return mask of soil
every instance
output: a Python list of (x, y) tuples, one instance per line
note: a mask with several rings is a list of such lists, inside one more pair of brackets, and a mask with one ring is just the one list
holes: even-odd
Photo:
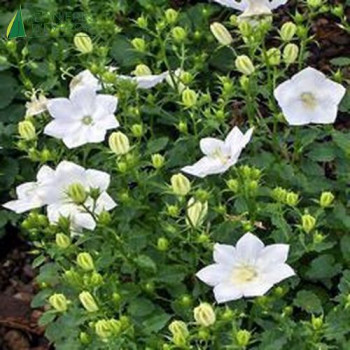
[[(30, 303), (38, 289), (34, 281), (35, 273), (31, 266), (30, 246), (14, 232), (9, 232), (6, 237), (0, 240), (0, 350), (49, 350), (50, 346), (43, 336), (44, 330), (36, 324), (42, 312), (39, 310), (31, 310)], [(325, 72), (331, 72), (330, 60), (337, 57), (350, 57), (350, 36), (337, 25), (335, 16), (319, 16), (313, 26), (312, 31), (315, 36), (315, 41), (311, 48), (311, 55), (309, 59), (309, 64)], [(190, 3), (194, 4), (199, 1), (187, 0), (172, 0), (174, 7), (180, 7)], [(282, 22), (287, 20), (285, 9), (280, 9), (278, 13)], [(349, 78), (349, 67), (342, 73)], [(294, 2), (290, 0), (290, 7)]]

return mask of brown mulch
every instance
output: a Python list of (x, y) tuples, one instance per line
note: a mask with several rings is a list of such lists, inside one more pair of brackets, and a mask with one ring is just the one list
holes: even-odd
[(37, 287), (34, 281), (35, 273), (31, 266), (31, 258), (27, 251), (31, 248), (14, 233), (9, 233), (6, 237), (1, 240), (0, 259), (0, 350), (48, 350), (49, 346), (43, 335), (45, 331), (36, 324), (42, 312), (38, 310), (32, 310), (30, 306), (31, 301), (37, 292)]

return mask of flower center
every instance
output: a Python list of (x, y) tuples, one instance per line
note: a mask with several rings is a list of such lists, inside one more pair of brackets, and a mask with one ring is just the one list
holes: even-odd
[(91, 116), (86, 116), (82, 118), (82, 123), (86, 125), (88, 125), (92, 124), (93, 120)]
[(251, 266), (240, 266), (242, 267), (235, 268), (232, 274), (232, 275), (231, 279), (233, 283), (238, 284), (242, 284), (253, 281), (257, 278), (258, 274), (255, 268)]
[(308, 92), (304, 92), (306, 93), (302, 93), (300, 97), (303, 104), (307, 109), (313, 109), (316, 107), (317, 103), (317, 101), (315, 97), (312, 93)]
[(225, 164), (229, 161), (230, 157), (224, 154), (220, 148), (217, 148), (212, 154), (213, 157), (219, 159), (221, 163)]

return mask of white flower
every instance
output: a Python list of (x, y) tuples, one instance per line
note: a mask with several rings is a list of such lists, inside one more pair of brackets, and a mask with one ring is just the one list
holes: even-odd
[(26, 117), (33, 116), (41, 114), (47, 110), (47, 105), (48, 101), (46, 97), (42, 94), (39, 94), (39, 99), (34, 93), (31, 98), (31, 101), (26, 103), (25, 108), (26, 106)]
[(115, 97), (110, 95), (97, 94), (90, 86), (85, 86), (78, 89), (74, 89), (71, 93), (69, 99), (65, 98), (59, 98), (51, 99), (48, 104), (48, 111), (54, 119), (45, 127), (44, 132), (46, 134), (62, 140), (68, 148), (74, 148), (89, 143), (95, 143), (103, 141), (105, 138), (107, 130), (117, 128), (119, 124), (114, 115), (119, 100)]
[(324, 74), (313, 68), (308, 67), (295, 75), (290, 79), (281, 84), (275, 89), (274, 94), (282, 111), (290, 125), (304, 125), (312, 123), (327, 124), (333, 123), (337, 117), (338, 106), (345, 94), (346, 90), (343, 86), (326, 78)]
[(247, 233), (237, 242), (236, 247), (222, 244), (215, 244), (213, 256), (215, 263), (204, 268), (197, 273), (197, 277), (205, 283), (213, 287), (215, 298), (218, 303), (222, 303), (246, 297), (262, 296), (274, 285), (289, 277), (296, 275), (294, 271), (286, 262), (289, 250), (289, 245), (283, 244), (274, 244), (265, 247), (262, 241), (251, 233)]
[[(77, 232), (84, 228), (91, 230), (95, 229), (96, 223), (91, 213), (98, 215), (103, 211), (108, 211), (114, 208), (116, 204), (112, 198), (106, 192), (110, 183), (110, 177), (107, 173), (92, 169), (87, 170), (73, 162), (63, 161), (54, 170), (47, 166), (43, 166), (39, 171), (37, 177), (37, 182), (28, 183), (22, 185), (17, 188), (18, 200), (12, 201), (5, 204), (4, 207), (18, 213), (22, 213), (29, 210), (47, 205), (47, 212), (50, 223), (57, 223), (61, 216), (69, 218), (72, 230)], [(88, 196), (82, 205), (75, 204), (70, 197), (68, 193), (70, 186), (77, 184), (82, 185)], [(98, 193), (96, 201), (89, 195), (92, 190)]]
[(134, 76), (118, 75), (118, 79), (127, 80), (134, 82), (136, 84), (137, 88), (144, 89), (149, 89), (163, 82), (166, 77), (167, 77), (169, 73), (168, 72), (164, 72), (158, 75), (154, 75), (150, 71), (149, 74), (139, 75)]
[(72, 93), (75, 89), (88, 86), (89, 87), (95, 91), (98, 91), (102, 89), (102, 86), (98, 79), (88, 70), (85, 70), (74, 76), (70, 83), (70, 90)]
[(202, 178), (207, 176), (207, 175), (223, 173), (236, 163), (244, 147), (247, 145), (251, 138), (253, 129), (250, 129), (244, 134), (240, 131), (238, 127), (234, 127), (224, 141), (213, 138), (205, 138), (200, 140), (200, 148), (205, 156), (193, 165), (182, 168), (183, 172)]
[(243, 12), (240, 17), (243, 18), (265, 15), (271, 15), (273, 10), (277, 8), (282, 5), (286, 4), (288, 0), (213, 0), (220, 4)]

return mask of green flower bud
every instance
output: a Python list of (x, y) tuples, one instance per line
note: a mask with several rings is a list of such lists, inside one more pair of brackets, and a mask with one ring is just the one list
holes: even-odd
[(148, 22), (147, 18), (142, 15), (143, 16), (141, 16), (136, 19), (136, 23), (139, 27), (143, 29), (147, 28), (148, 24)]
[(335, 197), (334, 196), (331, 192), (323, 192), (320, 197), (320, 202), (319, 200), (320, 205), (322, 208), (326, 208), (330, 206), (333, 202)]
[(186, 324), (182, 321), (175, 320), (168, 326), (169, 330), (172, 334), (174, 336), (178, 334), (182, 335), (184, 337), (182, 338), (187, 338), (189, 336), (189, 332)]
[(274, 199), (278, 202), (284, 203), (286, 202), (286, 198), (288, 191), (280, 187), (278, 187), (274, 189), (271, 194)]
[(92, 340), (89, 334), (85, 332), (81, 332), (79, 336), (80, 341), (83, 345), (87, 345), (91, 343)]
[(75, 271), (71, 269), (72, 270), (65, 271), (64, 276), (64, 278), (68, 283), (69, 284), (73, 286), (78, 286), (81, 282), (81, 276)]
[(259, 186), (259, 185), (258, 181), (254, 180), (252, 180), (248, 182), (247, 186), (250, 193), (253, 194), (255, 193)]
[(145, 76), (152, 75), (152, 71), (151, 70), (147, 65), (143, 64), (138, 64), (140, 65), (137, 65), (134, 71), (135, 76)]
[(180, 43), (184, 41), (185, 41), (186, 37), (187, 37), (187, 33), (185, 29), (179, 26), (172, 28), (172, 35), (175, 41)]
[(198, 189), (195, 194), (196, 199), (197, 199), (202, 202), (203, 202), (207, 201), (210, 197), (210, 193), (207, 191), (202, 189)]
[(85, 309), (89, 312), (95, 312), (99, 310), (99, 308), (96, 303), (94, 298), (93, 297), (89, 292), (85, 291), (79, 294), (79, 299)]
[(110, 135), (109, 140), (109, 146), (112, 151), (113, 152), (117, 155), (123, 155), (129, 152), (130, 148), (130, 145), (129, 140), (127, 136), (121, 132), (117, 131), (119, 132), (114, 132)]
[(134, 38), (131, 42), (132, 46), (138, 51), (141, 52), (145, 52), (147, 48), (147, 46), (145, 40), (142, 38)]
[(250, 78), (248, 76), (244, 75), (240, 77), (239, 81), (241, 86), (244, 91), (248, 91), (250, 86)]
[(231, 25), (233, 26), (237, 26), (238, 24), (238, 16), (236, 15), (231, 15), (229, 19)]
[(302, 226), (303, 230), (307, 233), (309, 233), (312, 231), (316, 224), (316, 219), (312, 216), (308, 214), (306, 214), (302, 216)]
[(252, 35), (253, 31), (251, 24), (247, 21), (240, 21), (238, 26), (239, 30), (243, 37), (250, 37), (248, 36)]
[(67, 190), (67, 194), (69, 197), (74, 203), (79, 205), (84, 203), (86, 201), (87, 197), (88, 196), (84, 187), (84, 186), (79, 183), (74, 183), (70, 185), (69, 186)]
[(187, 177), (180, 173), (179, 174), (173, 175), (170, 180), (172, 189), (175, 194), (181, 196), (185, 196), (190, 192), (191, 188), (191, 184)]
[(179, 214), (179, 210), (178, 206), (174, 205), (169, 205), (168, 207), (167, 205), (167, 210), (168, 214), (172, 217), (177, 217)]
[(64, 249), (68, 248), (69, 247), (71, 243), (71, 239), (66, 235), (62, 233), (58, 233), (57, 235), (56, 233), (56, 243), (59, 248)]
[(314, 330), (318, 330), (322, 328), (323, 324), (323, 316), (317, 317), (316, 318), (313, 314), (312, 316), (311, 323)]
[(133, 136), (138, 137), (136, 138), (141, 138), (143, 135), (143, 128), (142, 124), (133, 124), (131, 128), (131, 129)]
[(286, 204), (287, 204), (292, 207), (296, 206), (298, 203), (299, 199), (299, 195), (296, 193), (292, 192), (288, 192), (286, 196)]
[(342, 4), (340, 4), (332, 8), (331, 13), (340, 18), (342, 18), (344, 15), (344, 8)]
[(178, 333), (174, 335), (173, 336), (172, 340), (175, 345), (179, 347), (184, 347), (186, 345), (187, 341), (185, 337), (182, 334), (178, 334)]
[(287, 65), (292, 64), (297, 60), (299, 53), (299, 47), (295, 44), (291, 43), (286, 45), (283, 51), (283, 59), (284, 61)]
[(90, 271), (94, 270), (94, 263), (92, 258), (90, 254), (85, 252), (78, 254), (77, 259), (77, 263), (79, 267), (86, 271)]
[(178, 125), (178, 130), (183, 133), (187, 133), (188, 131), (187, 123), (183, 121), (180, 121)]
[(185, 72), (181, 72), (180, 77), (180, 81), (185, 84), (187, 85), (191, 83), (193, 80), (193, 75), (189, 72), (183, 71)]
[(77, 50), (83, 54), (91, 53), (93, 50), (93, 46), (91, 38), (85, 33), (77, 33), (74, 37), (74, 44)]
[(197, 103), (198, 98), (198, 94), (195, 91), (188, 88), (186, 88), (182, 93), (182, 101), (185, 107), (188, 108), (194, 107)]
[(119, 162), (117, 165), (118, 170), (122, 173), (124, 173), (128, 170), (128, 166), (126, 162)]
[(302, 25), (298, 25), (297, 28), (297, 34), (300, 39), (306, 39), (308, 36), (308, 28)]
[(247, 75), (251, 75), (255, 70), (255, 68), (252, 62), (249, 57), (245, 55), (241, 55), (236, 58), (235, 63), (237, 70), (243, 74), (249, 76)]
[(212, 325), (216, 322), (216, 316), (214, 310), (210, 304), (206, 303), (202, 303), (194, 309), (194, 317), (197, 324), (204, 327), (208, 327)]
[(112, 335), (117, 336), (122, 332), (122, 322), (119, 320), (114, 319), (110, 319), (109, 321), (108, 319), (109, 326), (111, 330), (112, 334)]
[(99, 224), (106, 226), (111, 222), (111, 214), (105, 210), (101, 212), (98, 216), (98, 220)]
[(187, 213), (186, 224), (189, 226), (196, 228), (200, 226), (204, 220), (205, 216), (207, 215), (208, 209), (208, 203), (206, 202), (202, 203), (202, 202), (196, 200), (192, 197), (188, 202), (187, 207)]
[(152, 160), (152, 164), (155, 169), (159, 169), (163, 167), (165, 162), (165, 157), (160, 154), (155, 154), (151, 156)]
[(95, 331), (98, 336), (103, 339), (106, 339), (112, 336), (113, 334), (111, 326), (109, 321), (107, 320), (100, 320), (95, 323)]
[(157, 244), (157, 248), (158, 250), (163, 252), (168, 250), (169, 246), (169, 240), (164, 237), (162, 237), (158, 239)]
[(277, 48), (272, 48), (268, 50), (266, 54), (267, 56), (267, 60), (268, 64), (272, 66), (276, 66), (280, 64), (281, 60), (281, 53), (279, 49)]
[(316, 8), (321, 6), (322, 4), (322, 0), (307, 0), (308, 7), (309, 5), (312, 8)]
[(94, 271), (91, 275), (90, 280), (90, 284), (94, 286), (98, 286), (102, 284), (103, 282), (103, 278), (101, 274)]
[(68, 302), (66, 298), (63, 294), (54, 294), (49, 298), (49, 302), (52, 307), (57, 311), (60, 312), (64, 312), (67, 310), (68, 306)]
[(238, 345), (244, 347), (248, 346), (251, 337), (251, 333), (249, 331), (245, 330), (239, 330), (236, 334), (236, 340)]
[(175, 10), (170, 8), (165, 11), (165, 17), (168, 24), (172, 24), (176, 23), (176, 22), (178, 18), (179, 13)]
[(23, 121), (18, 124), (18, 132), (21, 138), (26, 141), (30, 141), (36, 139), (36, 131), (34, 126), (33, 123), (27, 120)]
[(209, 26), (212, 33), (219, 43), (225, 46), (226, 46), (230, 45), (233, 41), (233, 39), (231, 35), (225, 26), (217, 22), (215, 22)]
[(285, 23), (284, 23), (281, 29), (280, 34), (281, 39), (286, 42), (291, 41), (296, 33), (297, 29), (296, 25), (292, 22), (287, 22)]
[(0, 65), (6, 65), (8, 62), (8, 60), (6, 56), (0, 55)]

